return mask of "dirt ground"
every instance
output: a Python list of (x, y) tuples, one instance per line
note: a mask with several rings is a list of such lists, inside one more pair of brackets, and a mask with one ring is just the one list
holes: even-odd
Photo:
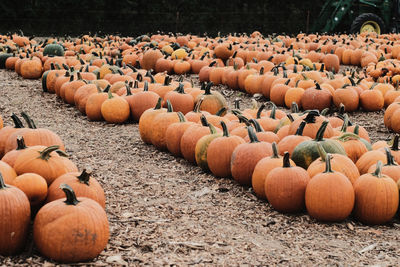
[[(99, 257), (85, 265), (107, 266), (111, 264), (140, 265), (164, 265), (233, 266), (245, 264), (258, 265), (374, 265), (380, 266), (399, 265), (400, 223), (398, 217), (389, 225), (374, 227), (362, 225), (350, 219), (343, 223), (333, 224), (317, 223), (306, 214), (284, 215), (275, 211), (265, 202), (257, 199), (250, 188), (245, 188), (228, 179), (218, 179), (181, 159), (176, 158), (141, 142), (137, 124), (112, 125), (101, 122), (90, 122), (73, 107), (64, 104), (53, 95), (42, 92), (40, 81), (23, 80), (14, 73), (2, 70), (0, 74), (0, 113), (5, 119), (6, 124), (11, 124), (10, 114), (26, 111), (35, 119), (38, 126), (48, 128), (59, 134), (64, 141), (71, 159), (81, 168), (92, 166), (95, 176), (104, 187), (107, 199), (107, 212), (110, 223), (111, 236), (107, 247)], [(390, 138), (383, 125), (383, 112), (366, 114), (358, 112), (349, 117), (369, 130), (373, 141)], [(0, 263), (8, 266), (23, 265), (39, 265), (52, 266), (52, 262), (41, 257), (30, 241), (23, 254), (13, 257), (0, 257)], [(239, 93), (228, 91), (230, 101)], [(246, 95), (243, 107), (249, 106), (250, 98)]]

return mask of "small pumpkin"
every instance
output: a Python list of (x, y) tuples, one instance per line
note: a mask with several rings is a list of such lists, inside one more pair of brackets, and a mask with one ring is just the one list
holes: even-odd
[(48, 192), (48, 188), (46, 180), (41, 176), (37, 174), (33, 173), (26, 173), (16, 177), (13, 181), (13, 185), (23, 191), (28, 198), (30, 202), (31, 206), (36, 208), (39, 207), (46, 198)]
[(216, 128), (210, 122), (208, 125), (210, 130), (210, 134), (204, 136), (199, 139), (196, 144), (195, 151), (195, 158), (197, 165), (203, 169), (204, 171), (208, 171), (209, 169), (208, 165), (207, 152), (208, 147), (211, 142), (215, 139), (222, 136), (222, 134), (219, 130), (219, 133)]
[(106, 122), (113, 123), (117, 124), (122, 123), (128, 120), (130, 116), (130, 108), (128, 103), (124, 98), (117, 96), (113, 96), (113, 95), (110, 90), (108, 93), (108, 99), (103, 102), (101, 106), (101, 114), (105, 120)]

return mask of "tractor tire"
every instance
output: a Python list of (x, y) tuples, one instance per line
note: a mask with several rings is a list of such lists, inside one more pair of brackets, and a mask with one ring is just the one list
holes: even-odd
[(354, 34), (360, 33), (362, 28), (367, 22), (371, 22), (371, 26), (375, 28), (377, 31), (375, 31), (375, 32), (379, 31), (379, 35), (385, 32), (385, 26), (384, 22), (380, 17), (375, 14), (371, 13), (364, 13), (360, 15), (353, 21), (353, 22), (351, 26), (350, 32)]

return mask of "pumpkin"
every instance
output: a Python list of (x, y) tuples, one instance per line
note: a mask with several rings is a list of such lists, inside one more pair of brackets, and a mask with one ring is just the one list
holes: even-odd
[(143, 57), (141, 61), (141, 65), (144, 69), (148, 70), (153, 69), (153, 70), (155, 69), (155, 65), (158, 59), (163, 57), (163, 54), (157, 49), (148, 49), (143, 55)]
[(42, 63), (40, 59), (36, 57), (34, 57), (27, 60), (22, 63), (20, 68), (21, 76), (26, 79), (36, 79), (41, 77), (43, 69), (42, 68)]
[(61, 156), (56, 152), (58, 152), (65, 156), (65, 153), (61, 153), (58, 146), (51, 146), (47, 147), (43, 146), (33, 146), (24, 150), (18, 157), (15, 162), (14, 166), (15, 172), (19, 175), (26, 173), (35, 173), (41, 175), (46, 181), (49, 186), (56, 178), (57, 178), (61, 175), (70, 172), (74, 172), (78, 171), (74, 163), (68, 159), (63, 156)]
[(331, 161), (331, 155), (327, 153), (326, 160), (326, 165), (325, 172), (315, 175), (308, 183), (305, 194), (305, 203), (309, 215), (319, 221), (328, 222), (339, 222), (345, 220), (351, 213), (354, 207), (355, 195), (353, 186), (348, 178), (343, 173), (332, 171), (330, 163)]
[(177, 114), (179, 118), (179, 122), (173, 123), (170, 125), (168, 127), (165, 134), (165, 138), (168, 151), (177, 157), (182, 157), (180, 146), (181, 138), (184, 133), (186, 129), (193, 125), (197, 125), (193, 122), (189, 121), (188, 122), (182, 112), (177, 112)]
[(399, 191), (397, 185), (393, 180), (393, 179), (381, 173), (382, 162), (378, 161), (375, 173), (368, 173), (361, 176), (359, 178), (354, 185), (355, 195), (355, 199), (354, 216), (361, 222), (367, 224), (383, 224), (390, 221), (395, 215), (398, 209), (399, 201)]
[(318, 83), (315, 84), (317, 85), (313, 88), (308, 88), (304, 93), (302, 96), (301, 101), (301, 106), (302, 106), (304, 110), (318, 109), (320, 111), (331, 106), (332, 100), (332, 95), (331, 93), (327, 91), (322, 89)]
[[(382, 171), (381, 169), (382, 174), (386, 175), (391, 178), (397, 183), (400, 178), (400, 167), (398, 164), (395, 160), (389, 148), (385, 147), (384, 149), (386, 154), (387, 163), (386, 164), (382, 166)], [(368, 174), (376, 171), (376, 165), (372, 165), (368, 170)]]
[(186, 114), (194, 109), (194, 101), (192, 96), (184, 92), (184, 86), (181, 82), (178, 87), (176, 89), (165, 94), (164, 100), (165, 102), (164, 107), (166, 107), (166, 101), (169, 100), (174, 110), (182, 112), (184, 114)]
[[(339, 154), (331, 154), (331, 166), (332, 170), (342, 173), (350, 180), (353, 185), (360, 175), (359, 171), (355, 164), (346, 156)], [(319, 152), (320, 157), (311, 163), (307, 170), (311, 178), (318, 174), (323, 172), (325, 168), (326, 156), (327, 154), (321, 144), (317, 144), (318, 154)]]
[[(128, 101), (130, 108), (130, 112), (132, 117), (135, 122), (139, 121), (141, 116), (146, 110), (151, 108), (155, 106), (156, 105), (159, 98), (158, 94), (154, 92), (150, 91), (148, 91), (148, 86), (144, 86), (144, 87), (143, 91), (135, 93), (130, 97), (132, 98)], [(130, 90), (126, 91), (130, 93)], [(146, 82), (145, 85), (147, 84)]]
[(151, 142), (157, 149), (161, 150), (165, 150), (167, 149), (166, 140), (165, 138), (166, 136), (167, 127), (174, 123), (180, 121), (178, 114), (174, 112), (171, 104), (168, 99), (167, 101), (167, 112), (160, 112), (162, 113), (156, 115), (151, 123), (150, 130), (151, 128), (151, 134), (150, 138)]
[(107, 92), (102, 92), (98, 86), (98, 93), (92, 94), (87, 98), (87, 101), (85, 107), (85, 113), (89, 120), (94, 121), (99, 121), (104, 120), (103, 116), (101, 112), (101, 107), (102, 105), (108, 98), (109, 97)]
[(379, 160), (386, 164), (386, 158), (385, 154), (381, 151), (376, 150), (372, 150), (365, 153), (360, 157), (356, 163), (356, 165), (360, 173), (360, 174), (364, 174), (368, 172), (368, 170), (371, 166), (376, 164)]
[(51, 184), (49, 188), (48, 193), (46, 200), (47, 203), (65, 197), (65, 195), (59, 188), (61, 184), (65, 183), (69, 185), (74, 191), (77, 197), (86, 197), (94, 200), (100, 204), (105, 209), (105, 198), (104, 191), (100, 184), (95, 178), (91, 177), (91, 173), (85, 169), (81, 172), (72, 172), (64, 174), (60, 176)]
[(209, 171), (207, 155), (207, 150), (210, 143), (215, 139), (222, 136), (222, 133), (218, 132), (216, 128), (210, 122), (208, 125), (210, 130), (210, 134), (204, 136), (199, 139), (196, 144), (195, 149), (195, 156), (196, 164), (200, 167), (205, 171)]
[(21, 251), (24, 247), (28, 237), (28, 233), (30, 222), (31, 214), (29, 201), (26, 195), (21, 190), (16, 187), (5, 184), (1, 172), (0, 175), (0, 203), (3, 203), (0, 207), (0, 255), (5, 256), (15, 254)]
[(324, 132), (329, 122), (325, 120), (318, 131), (314, 140), (305, 141), (299, 144), (293, 151), (291, 158), (295, 162), (297, 166), (300, 166), (307, 169), (310, 164), (319, 157), (318, 148), (317, 144), (320, 143), (326, 152), (331, 153), (335, 153), (339, 154), (346, 155), (346, 153), (344, 149), (339, 142), (331, 139), (323, 139)]
[(360, 95), (360, 106), (366, 111), (377, 111), (381, 110), (384, 106), (384, 98), (380, 90), (373, 90), (372, 88), (368, 90), (364, 90)]
[(64, 56), (64, 48), (59, 44), (53, 43), (55, 44), (47, 44), (44, 48), (43, 52), (43, 56), (51, 56), (49, 57), (58, 56)]
[[(312, 138), (315, 138), (317, 133), (320, 128), (322, 124), (326, 119), (317, 111), (316, 110), (312, 110), (307, 113), (307, 115), (304, 115), (295, 119), (290, 125), (289, 130), (289, 134), (291, 135), (295, 134), (300, 125), (303, 120), (307, 122), (307, 123), (304, 128), (303, 132), (303, 136), (308, 136)], [(330, 138), (333, 136), (334, 132), (332, 126), (328, 123), (324, 132), (324, 138)]]
[(95, 201), (86, 197), (77, 198), (72, 188), (63, 183), (60, 187), (66, 194), (66, 199), (59, 199), (48, 203), (40, 209), (35, 218), (33, 226), (33, 238), (36, 246), (40, 253), (44, 256), (58, 262), (66, 263), (87, 261), (97, 257), (106, 246), (109, 238), (109, 226), (106, 213), (102, 207)]
[(147, 144), (151, 144), (152, 124), (153, 119), (159, 114), (167, 111), (167, 109), (161, 108), (162, 98), (159, 98), (157, 103), (153, 109), (149, 109), (145, 111), (142, 115), (139, 120), (139, 130), (140, 136), (143, 142)]
[(359, 158), (365, 153), (371, 150), (372, 150), (371, 144), (367, 141), (365, 139), (361, 138), (356, 134), (352, 133), (345, 133), (340, 136), (332, 139), (339, 141), (345, 150), (348, 157), (355, 163), (356, 163)]
[(249, 126), (247, 128), (249, 137), (251, 142), (238, 145), (235, 149), (232, 154), (231, 161), (231, 171), (233, 179), (237, 181), (240, 185), (251, 185), (252, 177), (253, 172), (257, 164), (262, 158), (267, 157), (272, 155), (272, 144), (265, 142), (260, 142), (254, 132), (253, 127)]
[(357, 110), (359, 106), (359, 96), (356, 90), (354, 89), (350, 86), (345, 86), (343, 87), (335, 90), (334, 94), (333, 95), (333, 102), (335, 106), (339, 108), (341, 106), (339, 105), (344, 105), (346, 111), (348, 112), (352, 112)]
[[(264, 131), (264, 130), (259, 123), (255, 119), (251, 119), (250, 122), (254, 127), (256, 132), (256, 135), (259, 140), (260, 141), (269, 142), (267, 143), (279, 142), (279, 138), (277, 134), (276, 134), (271, 131)], [(248, 135), (247, 134), (244, 138), (244, 139), (246, 142), (250, 141), (250, 139)]]
[(48, 188), (46, 180), (41, 176), (37, 174), (33, 173), (26, 173), (16, 177), (13, 181), (13, 185), (23, 191), (28, 198), (32, 207), (38, 207), (46, 198), (48, 192)]
[(310, 179), (309, 174), (302, 168), (290, 165), (290, 155), (286, 152), (283, 158), (283, 166), (275, 168), (269, 172), (265, 179), (265, 195), (272, 207), (278, 211), (284, 213), (293, 213), (302, 211), (305, 206), (304, 199), (306, 187)]
[[(311, 138), (307, 136), (303, 136), (302, 134), (307, 122), (306, 121), (302, 121), (299, 126), (295, 134), (293, 135), (287, 135), (280, 140), (278, 144), (278, 150), (280, 151), (280, 155), (282, 155), (287, 151), (291, 156), (293, 152), (293, 151), (297, 146), (299, 144), (303, 142), (304, 141), (311, 140)], [(282, 130), (285, 126), (281, 128)]]
[(8, 126), (6, 126), (0, 129), (0, 158), (2, 158), (4, 156), (5, 152), (5, 146), (9, 136), (18, 130), (24, 127), (23, 124), (16, 114), (12, 113), (11, 117), (14, 123), (14, 127)]
[(205, 88), (205, 93), (198, 96), (197, 97), (195, 101), (195, 105), (202, 97), (203, 101), (200, 106), (200, 110), (206, 111), (210, 113), (211, 114), (216, 114), (222, 107), (228, 108), (227, 103), (225, 99), (220, 93), (215, 91), (211, 91), (211, 88), (212, 84), (210, 81)]
[(231, 168), (230, 166), (232, 154), (236, 147), (241, 144), (244, 144), (245, 142), (242, 138), (238, 136), (230, 135), (227, 127), (224, 121), (220, 121), (223, 131), (223, 136), (213, 139), (209, 144), (207, 150), (207, 160), (208, 166), (211, 172), (217, 177), (231, 177)]
[(5, 162), (11, 166), (12, 167), (13, 167), (16, 159), (22, 152), (23, 150), (27, 148), (25, 144), (24, 140), (22, 136), (19, 136), (17, 139), (17, 148), (6, 153), (1, 160)]
[(103, 102), (101, 106), (101, 114), (105, 120), (106, 122), (113, 123), (117, 124), (122, 123), (128, 120), (130, 116), (130, 108), (128, 102), (123, 98), (118, 96), (114, 96), (109, 90), (108, 95), (108, 99)]
[[(265, 180), (270, 171), (278, 167), (282, 167), (282, 157), (279, 156), (278, 149), (275, 141), (272, 145), (273, 154), (269, 157), (266, 157), (260, 160), (255, 167), (252, 176), (252, 187), (257, 197), (262, 199), (266, 199), (265, 190)], [(295, 165), (293, 161), (291, 161), (291, 165)]]

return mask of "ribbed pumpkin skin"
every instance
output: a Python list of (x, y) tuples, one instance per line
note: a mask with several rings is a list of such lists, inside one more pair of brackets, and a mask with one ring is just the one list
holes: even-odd
[(247, 143), (239, 145), (236, 147), (232, 154), (231, 163), (231, 170), (232, 176), (239, 184), (244, 185), (251, 185), (251, 181), (253, 172), (256, 165), (262, 158), (267, 157), (272, 155), (272, 146), (270, 143), (262, 142), (256, 143)]
[(27, 239), (30, 221), (30, 216), (31, 214), (29, 201), (25, 194), (19, 189), (13, 186), (8, 186), (5, 188), (0, 188), (0, 255), (10, 255), (15, 254), (21, 251), (25, 245)]
[(353, 210), (355, 196), (353, 187), (349, 179), (344, 175), (338, 172), (332, 173), (321, 173), (313, 177), (307, 185), (305, 196), (305, 202), (309, 215), (319, 221), (330, 222), (340, 222), (347, 218)]
[(314, 140), (306, 141), (299, 144), (294, 150), (292, 155), (292, 159), (296, 164), (296, 165), (307, 169), (310, 164), (319, 157), (319, 155), (317, 147), (317, 143), (320, 143), (324, 149), (327, 153), (347, 155), (344, 149), (339, 142), (330, 139), (326, 139), (323, 141), (317, 142)]
[(235, 136), (230, 136), (228, 137), (219, 137), (213, 140), (209, 145), (207, 149), (208, 166), (210, 170), (215, 176), (220, 177), (231, 177), (231, 170), (230, 166), (232, 154), (236, 147), (241, 144), (244, 144), (245, 142), (241, 137)]
[(106, 213), (102, 207), (95, 201), (88, 198), (83, 197), (78, 199), (80, 202), (76, 205), (68, 205), (64, 203), (65, 199), (59, 199), (51, 202), (42, 207), (37, 214), (34, 222), (33, 231), (33, 235), (36, 246), (42, 255), (56, 261), (65, 263), (86, 261), (95, 258), (105, 247), (108, 242), (109, 236), (109, 226)]
[(172, 154), (177, 157), (182, 157), (182, 155), (180, 147), (181, 138), (184, 133), (190, 126), (195, 125), (195, 123), (193, 122), (187, 121), (185, 122), (180, 122), (174, 123), (169, 126), (168, 127), (166, 131), (165, 138), (168, 151)]
[[(360, 176), (360, 174), (355, 164), (346, 156), (339, 154), (332, 154), (331, 162), (332, 170), (344, 174), (350, 180), (353, 185)], [(323, 162), (321, 158), (318, 158), (318, 159), (311, 163), (307, 170), (311, 178), (320, 173), (324, 172), (325, 168), (325, 162), (324, 160)]]
[(289, 213), (299, 212), (303, 210), (305, 206), (305, 201), (304, 199), (306, 187), (310, 179), (309, 174), (303, 169), (297, 166), (288, 168), (280, 167), (271, 170), (265, 180), (265, 193), (269, 202), (273, 208), (280, 212)]
[(354, 185), (355, 195), (355, 204), (354, 213), (356, 218), (363, 223), (373, 225), (386, 223), (394, 217), (397, 211), (399, 203), (399, 191), (395, 182), (389, 177), (384, 175), (379, 178), (369, 173), (361, 176)]
[(196, 144), (195, 151), (195, 156), (196, 164), (200, 167), (205, 171), (209, 171), (207, 155), (207, 150), (210, 143), (215, 139), (222, 136), (222, 133), (214, 133), (216, 134), (211, 134), (201, 137)]
[(358, 168), (361, 175), (367, 173), (368, 169), (373, 165), (377, 163), (379, 160), (383, 162), (385, 164), (388, 162), (384, 153), (380, 151), (372, 150), (374, 151), (369, 151), (364, 154), (360, 157), (356, 163), (357, 168)]
[(0, 161), (0, 174), (1, 174), (3, 178), (5, 183), (8, 184), (12, 185), (13, 183), (14, 178), (18, 176), (17, 175), (14, 169), (9, 165), (6, 162)]
[(180, 147), (183, 158), (184, 158), (191, 163), (196, 163), (195, 152), (196, 145), (199, 139), (206, 135), (208, 135), (210, 132), (209, 128), (205, 126), (198, 125), (194, 125), (189, 127), (188, 127), (181, 137)]
[(46, 199), (46, 203), (62, 198), (65, 198), (65, 195), (63, 191), (59, 189), (60, 185), (64, 183), (68, 184), (74, 191), (77, 197), (86, 197), (94, 200), (100, 204), (105, 209), (105, 195), (103, 189), (96, 179), (90, 177), (89, 181), (89, 185), (86, 184), (79, 181), (78, 176), (82, 173), (78, 172), (70, 172), (72, 173), (67, 173), (57, 178), (50, 186), (48, 190), (48, 194)]

